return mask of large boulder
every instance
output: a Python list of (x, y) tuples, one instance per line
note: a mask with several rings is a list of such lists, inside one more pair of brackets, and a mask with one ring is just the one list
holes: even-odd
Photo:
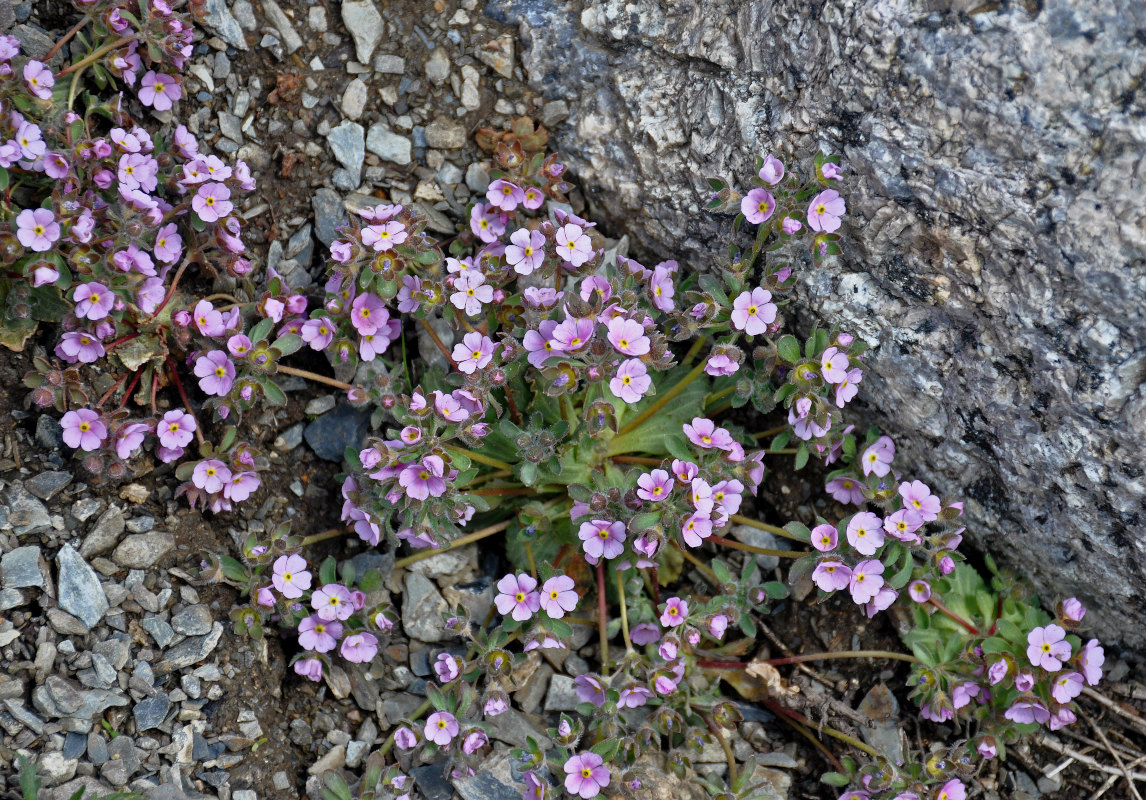
[(1145, 91), (1146, 6), (1137, 0), (1018, 0), (1002, 3), (981, 0), (487, 0), (486, 13), (522, 30), (526, 76), (547, 98), (567, 100), (572, 114), (554, 142), (574, 168), (596, 214), (658, 253), (704, 269), (729, 220), (703, 213), (707, 177), (749, 175), (756, 153), (806, 158), (818, 148), (844, 156), (850, 249), (834, 265), (801, 274), (800, 306), (878, 343), (861, 389), (881, 425), (900, 441), (903, 469), (966, 501), (971, 540), (1018, 567), (1050, 595), (1073, 593), (1096, 604), (1099, 634), (1136, 646), (1146, 642), (1146, 314)]

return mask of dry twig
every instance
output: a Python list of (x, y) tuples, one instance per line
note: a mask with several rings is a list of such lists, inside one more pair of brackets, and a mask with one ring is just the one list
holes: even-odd
[(1125, 764), (1120, 756), (1111, 745), (1105, 731), (1085, 712), (1080, 709), (1079, 712), (1098, 736), (1114, 759), (1126, 780), (1132, 795), (1136, 800), (1143, 800), (1135, 785)]

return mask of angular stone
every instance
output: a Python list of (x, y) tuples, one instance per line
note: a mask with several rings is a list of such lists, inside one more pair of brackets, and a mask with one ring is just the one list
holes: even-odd
[(162, 648), (168, 646), (174, 637), (174, 630), (168, 622), (159, 617), (149, 617), (144, 619), (141, 623), (144, 629), (148, 631), (158, 646)]
[(161, 675), (176, 670), (183, 669), (206, 659), (219, 643), (224, 629), (221, 623), (215, 622), (210, 633), (203, 636), (190, 637), (171, 648), (164, 653), (164, 658), (155, 667), (155, 673)]
[(425, 73), (428, 79), (435, 85), (442, 85), (449, 78), (450, 72), (450, 62), (448, 54), (444, 48), (438, 47), (432, 52), (430, 58), (424, 63)]
[(462, 124), (443, 118), (439, 117), (426, 126), (425, 132), (427, 145), (432, 148), (441, 149), (457, 149), (463, 147), (466, 141), (466, 129)]
[(493, 754), (482, 762), (472, 777), (453, 780), (453, 785), (463, 800), (515, 800), (521, 796), (521, 792), (513, 773), (508, 751), (501, 751)]
[(385, 54), (378, 54), (373, 61), (373, 66), (376, 72), (387, 74), (402, 75), (405, 71), (405, 59), (401, 56)]
[(362, 126), (354, 122), (346, 121), (333, 128), (327, 136), (327, 141), (334, 155), (350, 174), (352, 183), (356, 186), (361, 179), (361, 172), (365, 156), (365, 143), (364, 136), (365, 132)]
[(347, 447), (360, 448), (362, 442), (368, 433), (370, 413), (368, 409), (357, 409), (342, 403), (332, 411), (322, 415), (309, 424), (304, 431), (305, 440), (319, 457), (337, 463), (341, 462)]
[(75, 774), (79, 762), (74, 758), (66, 758), (63, 753), (54, 752), (42, 755), (37, 762), (37, 775), (43, 780), (43, 786), (48, 787), (55, 786), (70, 780)]
[(344, 0), (341, 4), (341, 14), (343, 22), (354, 40), (357, 61), (362, 64), (369, 64), (374, 51), (382, 36), (382, 17), (371, 0)]
[(550, 681), (544, 703), (545, 711), (573, 711), (580, 702), (574, 687), (573, 678), (565, 675), (554, 675)]
[(515, 37), (508, 33), (503, 33), (497, 39), (474, 48), (478, 59), (490, 67), (502, 77), (513, 78), (514, 56), (514, 45)]
[(117, 787), (124, 786), (135, 772), (140, 768), (140, 757), (131, 738), (120, 734), (108, 743), (109, 759), (101, 768), (101, 776)]
[(48, 501), (72, 482), (74, 476), (70, 472), (55, 470), (42, 472), (25, 481), (25, 488), (32, 494), (42, 500)]
[(360, 78), (355, 78), (348, 83), (341, 100), (341, 106), (344, 116), (353, 120), (359, 119), (364, 112), (369, 98), (369, 91), (367, 86)]
[(32, 587), (43, 587), (45, 583), (45, 571), (46, 565), (42, 558), (40, 548), (35, 546), (25, 546), (16, 548), (4, 554), (0, 561), (0, 585), (8, 589), (14, 589)]
[(400, 165), (405, 165), (411, 162), (412, 145), (408, 138), (390, 131), (383, 123), (376, 123), (370, 127), (367, 135), (366, 146), (369, 151), (377, 155), (384, 160)]
[(51, 520), (46, 508), (41, 501), (26, 490), (21, 483), (15, 482), (8, 488), (3, 497), (0, 507), (7, 505), (7, 524), (12, 526), (13, 532), (18, 536), (44, 531), (51, 527)]
[(175, 632), (186, 635), (203, 635), (210, 632), (212, 624), (212, 617), (210, 611), (206, 605), (198, 604), (187, 607), (172, 617), (171, 626)]
[(338, 235), (336, 228), (347, 221), (347, 217), (343, 207), (342, 199), (338, 193), (329, 189), (321, 188), (316, 190), (312, 202), (315, 219), (315, 234), (322, 243), (329, 246)]
[(162, 723), (171, 707), (171, 702), (165, 693), (161, 692), (152, 697), (146, 698), (135, 705), (133, 712), (136, 723), (136, 732), (142, 732), (157, 727)]
[(117, 507), (113, 506), (106, 510), (100, 517), (84, 539), (80, 546), (80, 554), (86, 558), (107, 552), (113, 548), (125, 529), (125, 521), (122, 511)]
[(133, 534), (124, 538), (116, 548), (112, 558), (120, 566), (135, 569), (145, 569), (154, 565), (174, 548), (175, 543), (172, 535), (165, 532), (153, 531), (145, 534)]
[(239, 23), (228, 8), (226, 0), (206, 0), (204, 8), (204, 14), (200, 21), (206, 27), (210, 29), (218, 35), (228, 44), (244, 51), (248, 49), (242, 29)]
[(263, 0), (262, 4), (264, 13), (274, 27), (281, 35), (281, 40), (287, 55), (293, 53), (304, 45), (290, 19), (274, 0)]
[(65, 545), (57, 554), (58, 574), (58, 602), (61, 609), (77, 618), (89, 628), (94, 627), (103, 617), (109, 607), (108, 600), (95, 572), (79, 554), (69, 545)]
[(406, 574), (402, 608), (402, 620), (406, 635), (424, 642), (437, 642), (447, 637), (442, 615), (447, 609), (445, 601), (432, 581), (421, 574), (410, 572)]

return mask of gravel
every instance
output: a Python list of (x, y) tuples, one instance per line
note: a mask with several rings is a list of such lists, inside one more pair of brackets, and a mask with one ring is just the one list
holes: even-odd
[(13, 589), (33, 587), (43, 587), (45, 583), (46, 565), (42, 558), (40, 548), (35, 546), (25, 546), (16, 548), (5, 554), (0, 559), (0, 585), (7, 589)]
[(101, 515), (80, 546), (80, 554), (86, 558), (104, 553), (114, 548), (119, 538), (123, 534), (126, 524), (122, 511), (118, 507), (112, 506)]
[(384, 160), (399, 165), (406, 165), (412, 162), (412, 147), (409, 139), (388, 129), (384, 123), (376, 123), (370, 127), (367, 134), (366, 145), (367, 149)]
[(382, 36), (382, 18), (372, 0), (344, 0), (341, 5), (341, 15), (346, 28), (353, 39), (358, 63), (369, 64), (374, 51)]
[(116, 564), (125, 567), (136, 569), (145, 569), (154, 565), (174, 548), (174, 539), (169, 533), (152, 531), (144, 534), (133, 534), (125, 537), (116, 549), (112, 557)]
[(351, 189), (356, 187), (361, 179), (361, 173), (365, 155), (364, 128), (355, 122), (345, 121), (330, 130), (327, 140), (334, 155), (350, 174)]
[(26, 489), (32, 494), (42, 500), (49, 500), (66, 487), (73, 481), (73, 476), (70, 472), (55, 470), (40, 473), (25, 482)]
[(57, 557), (58, 571), (58, 599), (59, 607), (79, 620), (89, 628), (98, 624), (108, 610), (109, 603), (95, 571), (87, 563), (69, 544), (59, 550)]
[(284, 12), (275, 0), (262, 0), (263, 10), (270, 22), (281, 35), (281, 41), (287, 55), (293, 53), (303, 46), (303, 41), (295, 29), (290, 19)]

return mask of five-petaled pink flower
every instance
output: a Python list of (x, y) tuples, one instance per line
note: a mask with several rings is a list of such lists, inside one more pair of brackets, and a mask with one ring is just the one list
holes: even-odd
[(571, 577), (562, 574), (550, 577), (544, 584), (540, 593), (540, 607), (550, 618), (561, 619), (567, 612), (575, 611), (578, 601), (578, 595), (575, 589), (575, 583)]
[(38, 98), (42, 100), (52, 100), (52, 88), (55, 83), (55, 79), (51, 71), (42, 62), (35, 60), (30, 60), (24, 65), (23, 76), (30, 91)]
[(819, 563), (813, 571), (811, 576), (814, 583), (823, 591), (830, 592), (847, 588), (851, 582), (852, 574), (851, 569), (839, 560), (829, 559)]
[(671, 597), (666, 602), (666, 606), (660, 617), (661, 624), (666, 627), (674, 627), (683, 624), (687, 617), (689, 609), (686, 601), (678, 597)]
[(936, 520), (941, 509), (941, 503), (938, 497), (932, 494), (928, 486), (921, 481), (916, 480), (911, 482), (903, 481), (898, 488), (898, 492), (903, 501), (904, 508), (912, 510), (919, 514), (923, 522)]
[(157, 425), (157, 435), (162, 446), (170, 448), (184, 447), (190, 443), (197, 426), (195, 418), (190, 414), (179, 409), (175, 409), (165, 413)]
[(230, 201), (231, 191), (225, 184), (213, 182), (208, 182), (200, 186), (192, 200), (192, 208), (203, 222), (214, 222), (230, 214), (233, 209), (233, 205)]
[(231, 471), (222, 461), (215, 459), (208, 459), (198, 463), (192, 474), (192, 483), (197, 487), (209, 493), (213, 493), (221, 491), (225, 482), (229, 481), (231, 477)]
[(574, 267), (579, 267), (591, 259), (593, 255), (593, 249), (590, 238), (577, 224), (567, 223), (557, 230), (555, 237), (557, 252), (561, 259), (569, 263)]
[(574, 755), (565, 762), (564, 769), (566, 774), (564, 785), (567, 791), (585, 800), (595, 797), (609, 784), (611, 777), (609, 769), (605, 766), (603, 757), (590, 751), (579, 755)]
[(879, 477), (887, 476), (895, 454), (895, 446), (890, 437), (882, 436), (865, 450), (861, 458), (861, 466), (865, 475), (874, 474)]
[(372, 293), (365, 292), (356, 296), (351, 305), (351, 322), (360, 335), (373, 335), (378, 333), (379, 329), (387, 326), (389, 321), (389, 313), (381, 299)]
[(505, 247), (505, 255), (506, 263), (514, 267), (515, 272), (521, 275), (529, 275), (543, 263), (545, 256), (544, 246), (546, 241), (545, 236), (539, 231), (522, 228), (514, 232), (510, 238), (511, 244)]
[(836, 231), (841, 225), (841, 218), (846, 210), (845, 202), (836, 190), (830, 189), (817, 194), (812, 200), (807, 210), (807, 219), (809, 227), (818, 232), (829, 233)]
[(497, 344), (490, 338), (477, 331), (472, 331), (464, 336), (462, 342), (455, 345), (452, 356), (459, 370), (466, 374), (471, 374), (480, 369), (484, 369), (492, 360)]
[(1028, 646), (1026, 653), (1031, 664), (1051, 672), (1055, 672), (1062, 668), (1062, 662), (1070, 658), (1071, 652), (1070, 644), (1065, 641), (1066, 631), (1058, 625), (1051, 624), (1034, 628), (1027, 636)]
[(272, 584), (286, 599), (296, 599), (302, 596), (303, 592), (311, 587), (311, 574), (307, 569), (307, 562), (303, 557), (297, 554), (290, 554), (278, 557), (273, 565)]
[(486, 198), (491, 205), (503, 211), (508, 212), (515, 210), (517, 206), (525, 201), (525, 192), (521, 187), (509, 181), (502, 179), (497, 179), (490, 183), (488, 187)]
[(438, 497), (445, 493), (446, 484), (444, 479), (445, 473), (445, 465), (443, 459), (436, 455), (428, 455), (419, 463), (410, 464), (403, 468), (398, 477), (399, 484), (410, 498), (425, 501), (429, 496)]
[(835, 347), (828, 347), (821, 357), (821, 368), (824, 379), (831, 384), (838, 384), (846, 380), (849, 361), (847, 355), (841, 352)]
[(366, 631), (361, 631), (346, 637), (342, 642), (339, 652), (342, 657), (351, 663), (363, 663), (371, 661), (376, 655), (378, 651), (378, 638), (371, 633)]
[(55, 349), (56, 354), (70, 363), (92, 363), (102, 357), (105, 353), (105, 348), (98, 338), (86, 332), (80, 331), (69, 331), (64, 333)]
[(209, 395), (224, 396), (229, 393), (233, 385), (236, 372), (233, 364), (225, 352), (219, 350), (209, 352), (195, 360), (194, 373), (199, 379), (199, 385), (202, 391)]
[(817, 526), (812, 529), (810, 542), (815, 549), (821, 552), (829, 552), (835, 549), (838, 543), (838, 532), (835, 526), (826, 523)]
[(783, 179), (785, 172), (785, 168), (782, 162), (774, 156), (770, 154), (765, 159), (759, 171), (759, 177), (766, 183), (773, 186)]
[(80, 283), (73, 292), (73, 299), (76, 304), (75, 313), (77, 317), (97, 321), (108, 316), (115, 304), (115, 297), (108, 287), (96, 282)]
[(741, 200), (741, 212), (749, 223), (758, 225), (767, 221), (776, 210), (776, 202), (771, 193), (762, 188), (755, 188), (748, 192)]
[(385, 222), (368, 226), (362, 230), (362, 241), (364, 245), (372, 247), (375, 251), (382, 252), (388, 251), (405, 242), (408, 237), (408, 233), (404, 224), (396, 220)]
[(675, 482), (668, 472), (662, 469), (654, 469), (650, 473), (642, 474), (637, 480), (637, 494), (641, 499), (654, 502), (658, 502), (667, 498), (671, 492)]
[(879, 592), (883, 588), (884, 582), (882, 575), (884, 571), (884, 564), (878, 560), (872, 559), (858, 562), (852, 569), (849, 587), (853, 601), (858, 604), (862, 605), (871, 601)]
[(1083, 673), (1088, 684), (1093, 686), (1098, 684), (1102, 676), (1102, 667), (1105, 659), (1104, 650), (1099, 644), (1098, 639), (1090, 639), (1081, 649), (1078, 656), (1079, 668)]
[(617, 374), (608, 382), (611, 393), (628, 404), (637, 403), (648, 391), (652, 384), (652, 380), (645, 365), (640, 359), (631, 358), (624, 361), (618, 369)]
[(732, 323), (735, 328), (753, 336), (762, 334), (767, 330), (767, 326), (775, 320), (777, 313), (777, 306), (771, 302), (772, 296), (770, 291), (758, 286), (750, 292), (743, 292), (734, 300), (731, 318)]
[(607, 337), (609, 341), (618, 352), (630, 356), (639, 356), (647, 354), (650, 350), (650, 340), (645, 334), (644, 326), (635, 320), (616, 317), (609, 321)]
[(442, 683), (447, 683), (457, 678), (461, 672), (461, 668), (456, 658), (452, 655), (448, 653), (440, 653), (437, 658), (433, 666), (434, 672)]
[(459, 723), (452, 713), (444, 711), (438, 711), (429, 716), (425, 724), (424, 733), (428, 740), (441, 747), (448, 745), (457, 735), (459, 731)]
[(1051, 690), (1052, 695), (1057, 702), (1062, 703), (1067, 703), (1071, 701), (1081, 693), (1084, 685), (1084, 676), (1077, 672), (1070, 672), (1056, 678)]
[(328, 584), (313, 592), (311, 601), (312, 607), (320, 619), (327, 621), (348, 619), (355, 612), (355, 607), (352, 594), (346, 587), (340, 584)]
[(321, 653), (329, 652), (334, 649), (343, 631), (342, 625), (337, 620), (324, 620), (314, 614), (302, 619), (298, 626), (299, 640), (300, 646), (307, 650), (311, 650)]
[(255, 472), (251, 471), (235, 472), (230, 480), (226, 482), (223, 488), (223, 494), (226, 499), (236, 502), (244, 501), (261, 486), (261, 480)]
[(52, 245), (60, 238), (60, 226), (51, 210), (40, 208), (22, 210), (17, 217), (17, 237), (21, 244), (36, 252), (45, 252), (51, 249)]
[(108, 432), (98, 413), (89, 409), (77, 409), (68, 412), (61, 418), (62, 436), (63, 442), (70, 447), (80, 449), (86, 452), (94, 451), (99, 448), (107, 437)]
[(884, 543), (885, 539), (882, 520), (875, 513), (865, 511), (854, 515), (847, 525), (846, 534), (849, 542), (856, 551), (863, 555), (869, 556), (874, 555), (877, 549)]
[(515, 620), (521, 622), (529, 619), (540, 609), (540, 598), (536, 590), (538, 580), (526, 574), (508, 574), (499, 580), (497, 586), (499, 593), (495, 598), (495, 604), (499, 613), (503, 615), (510, 615)]
[(583, 541), (583, 548), (587, 556), (595, 560), (600, 558), (613, 559), (623, 553), (626, 536), (626, 527), (624, 522), (595, 519), (590, 522), (581, 523), (577, 537)]
[(494, 286), (485, 283), (485, 276), (478, 270), (463, 269), (459, 276), (454, 279), (454, 292), (450, 298), (451, 303), (459, 310), (463, 310), (469, 316), (476, 316), (481, 312), (483, 304), (492, 302), (494, 295)]
[(150, 70), (142, 78), (138, 95), (139, 100), (143, 105), (152, 107), (157, 111), (171, 110), (174, 102), (180, 99), (182, 95), (182, 88), (174, 77)]
[(706, 418), (695, 417), (691, 422), (683, 425), (683, 431), (691, 443), (702, 448), (715, 448), (726, 450), (730, 448), (733, 443), (732, 437), (725, 429), (716, 427), (714, 422)]

